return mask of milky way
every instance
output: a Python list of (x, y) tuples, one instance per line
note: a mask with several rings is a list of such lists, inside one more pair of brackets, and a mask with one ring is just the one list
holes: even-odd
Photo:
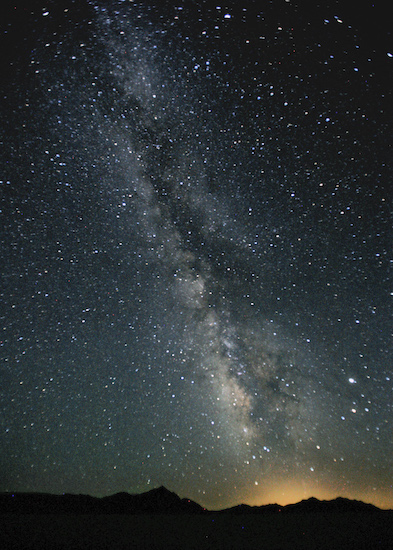
[(307, 8), (290, 1), (215, 5), (208, 2), (74, 2), (70, 0), (10, 9), (1, 33), (7, 55), (2, 66), (1, 237), (1, 427), (0, 491), (10, 490), (111, 494), (118, 491), (139, 492), (162, 484), (211, 508), (238, 503), (292, 502), (310, 496), (330, 498), (340, 495), (392, 507), (392, 266), (391, 37), (380, 13), (370, 6), (356, 16), (337, 3)]

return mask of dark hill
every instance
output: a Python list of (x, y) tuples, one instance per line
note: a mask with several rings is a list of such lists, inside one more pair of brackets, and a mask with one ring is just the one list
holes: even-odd
[(361, 501), (346, 499), (341, 497), (328, 501), (321, 501), (313, 497), (295, 504), (290, 504), (280, 509), (287, 514), (292, 512), (301, 513), (329, 513), (327, 512), (343, 513), (354, 512), (359, 513), (366, 512), (368, 513), (381, 511), (380, 509), (371, 504), (365, 503)]
[(244, 504), (242, 504), (226, 509), (221, 510), (219, 513), (223, 513), (240, 515), (259, 514), (267, 514), (276, 513), (282, 510), (284, 508), (276, 504), (272, 504), (260, 506), (252, 506)]
[(188, 499), (182, 499), (176, 494), (161, 486), (161, 487), (153, 489), (145, 493), (131, 495), (127, 493), (120, 493), (101, 499), (102, 509), (104, 513), (195, 513), (200, 513), (205, 510), (196, 503)]
[(361, 501), (351, 500), (340, 497), (330, 501), (321, 501), (313, 497), (294, 504), (290, 504), (285, 506), (281, 506), (277, 504), (272, 504), (260, 506), (252, 506), (241, 504), (221, 511), (220, 513), (243, 514), (275, 514), (279, 513), (288, 514), (295, 513), (299, 514), (322, 513), (362, 513), (383, 512), (379, 508)]
[[(4, 513), (79, 514), (118, 514), (193, 513), (207, 513), (205, 509), (195, 502), (185, 498), (181, 499), (178, 495), (162, 486), (140, 494), (131, 494), (124, 492), (101, 498), (92, 497), (87, 495), (78, 495), (72, 494), (54, 495), (42, 493), (0, 493), (0, 513)], [(291, 514), (295, 513), (302, 514), (315, 513), (319, 514), (334, 513), (374, 513), (383, 511), (373, 505), (340, 497), (329, 501), (323, 501), (313, 498), (284, 506), (273, 504), (261, 506), (251, 506), (243, 504), (212, 513), (244, 515), (267, 514)]]
[(362, 550), (392, 550), (393, 530), (393, 511), (384, 511), (366, 503), (339, 498), (331, 501), (320, 501), (314, 498), (286, 506), (273, 505), (259, 506), (240, 505), (221, 511), (207, 511), (191, 500), (183, 499), (163, 486), (142, 494), (119, 493), (103, 498), (96, 498), (84, 495), (53, 495), (34, 493), (0, 494), (0, 549), (61, 550), (68, 548), (75, 550), (100, 550), (106, 548), (121, 550), (128, 548), (149, 549), (170, 549), (209, 550), (216, 548), (254, 550), (258, 548), (302, 550), (341, 550), (345, 549)]
[(129, 494), (124, 492), (101, 498), (97, 498), (85, 495), (74, 495), (70, 494), (56, 495), (37, 493), (6, 493), (0, 494), (0, 513), (19, 513), (23, 514), (30, 513), (53, 514), (116, 514), (163, 513), (201, 513), (205, 511), (201, 506), (189, 499), (183, 499), (163, 486), (141, 494)]

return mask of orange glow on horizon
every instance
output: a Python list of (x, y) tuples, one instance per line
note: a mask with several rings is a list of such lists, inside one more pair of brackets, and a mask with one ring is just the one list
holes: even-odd
[(366, 503), (372, 504), (382, 509), (393, 509), (393, 487), (389, 487), (384, 490), (375, 490), (371, 489), (357, 492), (352, 494), (348, 491), (324, 487), (306, 486), (306, 483), (293, 481), (286, 484), (275, 485), (268, 488), (257, 489), (245, 499), (244, 503), (254, 506), (260, 506), (270, 504), (277, 504), (284, 506), (306, 500), (312, 497), (322, 500), (332, 500), (336, 498), (341, 497), (353, 500), (360, 500)]

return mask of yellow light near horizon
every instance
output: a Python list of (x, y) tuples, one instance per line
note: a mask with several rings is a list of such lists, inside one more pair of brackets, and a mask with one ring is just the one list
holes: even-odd
[(347, 491), (336, 488), (328, 487), (323, 487), (317, 484), (313, 485), (300, 481), (292, 480), (285, 483), (273, 483), (269, 486), (254, 486), (252, 492), (247, 499), (247, 504), (257, 506), (275, 503), (284, 506), (302, 501), (313, 497), (319, 500), (332, 500), (339, 497), (343, 497), (353, 500), (360, 500), (367, 503), (370, 503), (382, 509), (393, 509), (393, 487), (389, 487), (379, 490), (375, 489), (371, 489), (351, 494)]
[(250, 498), (248, 503), (252, 505), (262, 505), (274, 503), (284, 506), (288, 504), (295, 503), (313, 496), (317, 498), (322, 498), (322, 496), (317, 496), (315, 493), (315, 488), (306, 488), (302, 482), (293, 481), (283, 484), (275, 484), (267, 488), (266, 486), (261, 488), (260, 490), (256, 489)]
[(293, 480), (281, 480), (277, 482), (272, 481), (271, 485), (265, 486), (254, 487), (252, 493), (248, 499), (248, 503), (254, 505), (261, 505), (275, 503), (283, 506), (299, 502), (313, 497), (322, 500), (330, 500), (343, 495), (338, 492), (337, 488), (329, 487), (324, 487), (318, 483), (312, 483), (309, 481), (291, 479)]

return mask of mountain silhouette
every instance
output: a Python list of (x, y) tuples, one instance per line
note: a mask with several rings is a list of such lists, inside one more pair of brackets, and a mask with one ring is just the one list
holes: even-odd
[(150, 549), (169, 548), (173, 549), (208, 550), (215, 548), (240, 548), (244, 550), (254, 550), (258, 548), (302, 550), (341, 550), (345, 549), (368, 550), (392, 550), (393, 530), (393, 510), (385, 511), (364, 502), (339, 498), (329, 501), (323, 501), (313, 498), (285, 506), (274, 504), (262, 506), (251, 506), (243, 504), (219, 511), (208, 511), (192, 500), (182, 498), (162, 486), (141, 494), (130, 494), (123, 492), (101, 498), (71, 494), (56, 495), (37, 493), (0, 493), (0, 548), (39, 550), (48, 550), (70, 548), (77, 550), (110, 548), (116, 550), (127, 548)]
[(345, 513), (350, 512), (355, 512), (359, 513), (364, 512), (368, 513), (382, 511), (374, 505), (355, 500), (352, 500), (341, 497), (328, 501), (325, 500), (321, 501), (313, 497), (307, 499), (295, 504), (290, 504), (284, 507), (286, 513), (295, 512), (308, 513), (313, 512), (317, 513), (336, 512), (341, 512)]
[(70, 494), (56, 495), (41, 493), (6, 493), (0, 494), (0, 513), (37, 513), (62, 514), (66, 513), (119, 514), (158, 513), (203, 513), (206, 509), (190, 499), (182, 498), (162, 486), (140, 494), (131, 494), (124, 492), (101, 498), (92, 497), (87, 495), (78, 495)]
[(176, 494), (170, 491), (163, 486), (161, 486), (144, 493), (131, 495), (127, 493), (119, 493), (111, 496), (105, 497), (101, 500), (103, 511), (115, 513), (182, 513), (186, 512), (191, 513), (200, 513), (205, 510), (196, 503), (189, 499), (182, 499)]
[(281, 506), (277, 504), (273, 504), (258, 506), (250, 506), (245, 504), (241, 504), (221, 511), (221, 513), (244, 514), (271, 514), (282, 513), (286, 514), (295, 513), (301, 514), (318, 513), (335, 513), (340, 512), (345, 513), (354, 512), (359, 513), (364, 512), (366, 513), (382, 511), (374, 505), (365, 503), (361, 501), (346, 499), (341, 497), (328, 501), (321, 501), (313, 497), (297, 503)]
[[(0, 493), (0, 513), (41, 513), (45, 514), (68, 513), (76, 514), (97, 513), (103, 514), (180, 513), (189, 513), (194, 514), (209, 513), (206, 509), (190, 499), (180, 497), (163, 486), (161, 486), (144, 493), (138, 494), (131, 494), (123, 492), (100, 498), (84, 495), (67, 494), (57, 495), (42, 493)], [(355, 500), (351, 500), (341, 497), (328, 501), (321, 501), (313, 497), (297, 503), (284, 506), (273, 504), (259, 506), (239, 505), (211, 513), (244, 515), (257, 514), (298, 513), (302, 514), (317, 513), (345, 513), (350, 512), (363, 513), (384, 512), (374, 505)]]

